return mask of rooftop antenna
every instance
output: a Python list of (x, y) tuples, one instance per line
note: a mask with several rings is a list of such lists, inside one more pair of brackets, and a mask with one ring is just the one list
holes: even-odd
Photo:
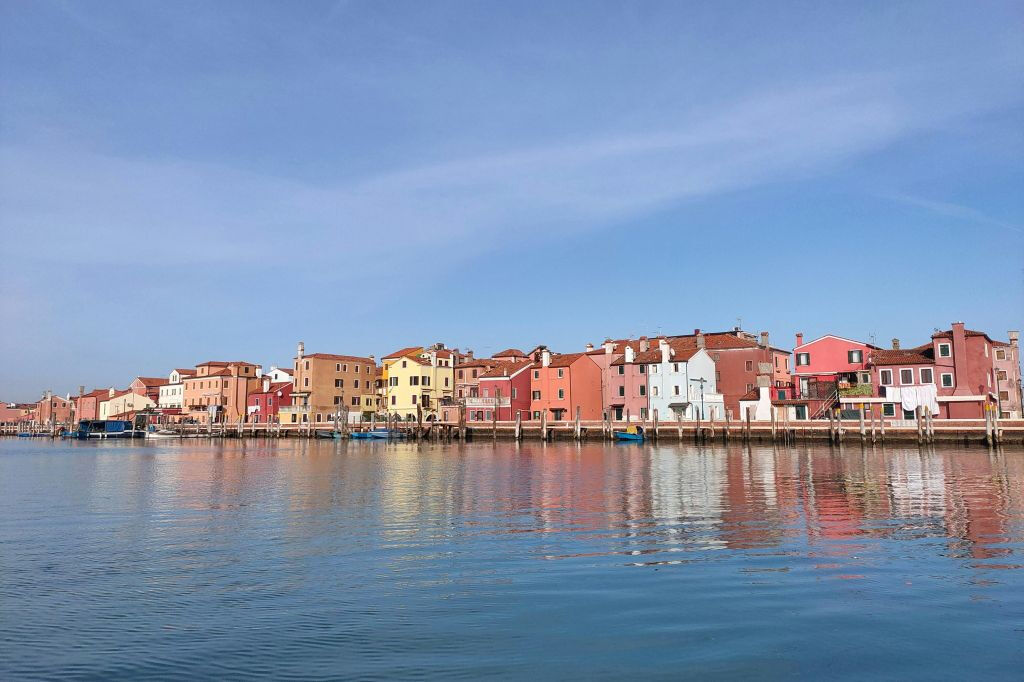
[(875, 332), (870, 332), (869, 335), (869, 343), (874, 346), (877, 345), (876, 336)]
[(736, 319), (737, 327), (740, 329), (744, 328), (743, 327), (742, 317), (737, 317)]

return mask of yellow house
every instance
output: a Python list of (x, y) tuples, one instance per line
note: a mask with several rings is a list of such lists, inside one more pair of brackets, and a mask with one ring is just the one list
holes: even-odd
[(146, 396), (139, 395), (129, 390), (117, 391), (111, 388), (108, 397), (99, 403), (98, 419), (111, 419), (120, 418), (129, 413), (156, 407), (156, 403)]
[(421, 416), (425, 421), (436, 418), (439, 406), (452, 403), (454, 391), (454, 373), (455, 355), (441, 344), (436, 344), (428, 348), (408, 346), (382, 358), (383, 400), (381, 411), (412, 422)]

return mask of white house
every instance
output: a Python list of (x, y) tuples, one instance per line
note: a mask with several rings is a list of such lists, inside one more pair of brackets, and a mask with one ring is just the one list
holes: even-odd
[(646, 361), (649, 405), (652, 414), (655, 409), (668, 420), (670, 416), (676, 420), (695, 420), (700, 415), (705, 419), (723, 419), (725, 415), (724, 398), (717, 390), (715, 362), (703, 347), (688, 347), (687, 341), (668, 341), (663, 338), (658, 340), (658, 346), (649, 350), (640, 361)]
[(192, 369), (174, 369), (168, 376), (169, 383), (160, 387), (157, 406), (164, 409), (183, 408), (183, 379), (195, 376), (196, 370)]

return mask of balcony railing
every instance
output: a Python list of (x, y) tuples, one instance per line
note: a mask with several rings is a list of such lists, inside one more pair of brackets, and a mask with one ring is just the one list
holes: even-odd
[(510, 398), (506, 397), (497, 398), (493, 397), (467, 397), (465, 400), (467, 408), (483, 408), (508, 407), (512, 404)]

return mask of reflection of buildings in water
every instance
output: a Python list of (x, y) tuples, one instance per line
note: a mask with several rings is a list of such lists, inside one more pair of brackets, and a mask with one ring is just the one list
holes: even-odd
[(947, 478), (946, 526), (954, 556), (965, 558), (986, 559), (1010, 555), (1013, 550), (1002, 545), (1011, 531), (1007, 520), (1011, 512), (1010, 489), (1020, 485), (1021, 477), (1010, 478), (1006, 457), (1001, 454), (965, 452), (960, 451), (944, 454), (950, 474)]
[(888, 459), (888, 482), (892, 503), (892, 514), (901, 517), (933, 517), (944, 518), (946, 511), (945, 471), (942, 458), (919, 450), (892, 451)]
[(777, 545), (783, 536), (786, 517), (791, 512), (795, 498), (794, 490), (795, 478), (793, 467), (794, 463), (786, 449), (781, 450), (770, 447), (758, 448), (732, 448), (727, 455), (728, 466), (725, 491), (727, 504), (723, 517), (723, 534), (729, 546), (735, 548), (746, 548)]
[[(666, 532), (685, 535), (688, 542), (693, 542), (710, 547), (719, 547), (725, 543), (718, 534), (723, 515), (727, 465), (724, 453), (705, 447), (696, 448), (652, 447), (650, 451), (650, 478), (652, 514), (659, 524), (673, 523)], [(681, 528), (674, 524), (684, 524)]]

